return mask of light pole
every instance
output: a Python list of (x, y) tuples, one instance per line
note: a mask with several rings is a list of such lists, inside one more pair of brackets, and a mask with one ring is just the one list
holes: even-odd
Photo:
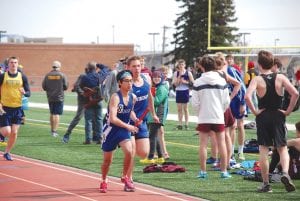
[(162, 50), (161, 63), (164, 64), (163, 60), (164, 58), (166, 43), (166, 35), (165, 37), (166, 33), (166, 30), (170, 28), (171, 27), (163, 26), (163, 35)]
[(155, 36), (160, 34), (158, 33), (148, 33), (148, 34), (153, 36), (153, 55), (155, 55)]
[(7, 31), (0, 30), (0, 42), (1, 44), (2, 33), (6, 33)]
[(274, 51), (276, 55), (277, 51), (277, 42), (281, 39), (277, 38), (274, 40), (274, 43), (275, 51)]
[[(244, 32), (243, 33), (239, 33), (243, 38), (243, 46), (245, 47), (246, 46), (246, 42), (245, 37), (246, 35), (250, 35), (252, 33)], [(247, 52), (245, 50), (247, 49), (244, 49), (244, 52)]]
[(115, 27), (116, 26), (112, 25), (112, 33), (113, 45), (115, 42)]
[(140, 48), (142, 47), (138, 44), (136, 44), (135, 47), (135, 54), (138, 55), (141, 50)]

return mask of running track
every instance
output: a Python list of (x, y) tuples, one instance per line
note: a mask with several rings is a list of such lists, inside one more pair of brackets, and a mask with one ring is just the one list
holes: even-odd
[(136, 188), (136, 192), (123, 192), (123, 185), (118, 178), (109, 177), (108, 193), (101, 193), (98, 191), (100, 174), (98, 174), (78, 169), (55, 164), (13, 155), (13, 161), (7, 161), (2, 158), (3, 153), (0, 151), (0, 201), (37, 201), (41, 200), (58, 201), (94, 201), (98, 200), (105, 201), (145, 201), (149, 200), (154, 201), (188, 201), (201, 200), (201, 199), (174, 192), (169, 191), (142, 184), (135, 183)]

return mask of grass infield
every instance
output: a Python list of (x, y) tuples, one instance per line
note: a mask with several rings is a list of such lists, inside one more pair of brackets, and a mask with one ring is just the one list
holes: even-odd
[[(210, 200), (274, 200), (300, 200), (300, 194), (297, 192), (287, 193), (281, 183), (272, 184), (273, 193), (256, 193), (256, 189), (261, 183), (244, 180), (242, 176), (235, 175), (230, 179), (225, 180), (220, 178), (220, 172), (211, 170), (210, 165), (207, 166), (209, 177), (207, 180), (200, 180), (196, 178), (199, 170), (198, 144), (198, 136), (195, 135), (195, 124), (191, 122), (189, 131), (173, 131), (176, 125), (176, 121), (168, 121), (165, 127), (165, 137), (168, 151), (171, 157), (170, 160), (186, 168), (186, 173), (152, 173), (148, 174), (141, 172), (144, 166), (139, 163), (139, 158), (136, 158), (136, 163), (134, 175), (134, 181), (140, 182), (198, 197)], [(73, 117), (74, 112), (65, 111), (61, 118), (61, 122), (59, 130), (60, 137), (54, 139), (50, 134), (49, 117), (49, 113), (47, 109), (30, 108), (26, 113), (26, 122), (24, 126), (21, 126), (16, 146), (12, 149), (12, 154), (16, 154), (42, 160), (74, 167), (90, 171), (99, 173), (102, 160), (102, 153), (99, 145), (94, 144), (88, 145), (83, 145), (84, 137), (84, 125), (82, 120), (78, 126), (74, 129), (69, 144), (62, 144), (61, 138), (66, 130), (69, 123)], [(119, 177), (122, 170), (123, 155), (121, 149), (116, 149), (114, 156), (113, 163), (110, 170), (109, 175)], [(44, 93), (34, 93), (29, 101), (45, 103), (46, 98)], [(74, 93), (67, 93), (65, 105), (76, 105), (76, 97)], [(300, 119), (300, 111), (292, 113), (286, 120), (290, 123), (294, 123)], [(246, 130), (246, 139), (256, 138), (255, 130)], [(246, 154), (246, 160), (258, 160), (258, 154)], [(174, 101), (170, 100), (170, 109), (171, 113), (176, 113), (176, 106)], [(300, 180), (294, 180), (296, 187), (300, 188)], [(289, 132), (289, 139), (295, 136), (295, 132)], [(4, 151), (4, 147), (0, 147), (0, 151)]]

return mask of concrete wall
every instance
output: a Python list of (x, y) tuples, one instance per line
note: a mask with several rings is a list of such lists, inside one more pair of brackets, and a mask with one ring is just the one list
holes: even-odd
[(74, 83), (78, 75), (82, 73), (86, 64), (90, 61), (95, 61), (110, 66), (121, 58), (135, 54), (134, 53), (134, 46), (130, 44), (126, 45), (109, 45), (87, 44), (22, 44), (0, 43), (0, 63), (2, 63), (6, 57), (16, 56), (20, 59), (19, 63), (24, 66), (24, 71), (29, 80), (32, 92), (41, 90), (41, 83), (44, 77), (44, 75), (52, 69), (51, 65), (54, 60), (59, 60), (62, 64), (61, 71), (65, 73), (69, 81), (70, 86)]

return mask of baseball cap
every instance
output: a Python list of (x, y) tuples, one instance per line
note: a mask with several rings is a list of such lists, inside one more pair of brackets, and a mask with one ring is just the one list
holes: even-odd
[(52, 65), (53, 68), (61, 68), (61, 63), (58, 61), (54, 61)]

